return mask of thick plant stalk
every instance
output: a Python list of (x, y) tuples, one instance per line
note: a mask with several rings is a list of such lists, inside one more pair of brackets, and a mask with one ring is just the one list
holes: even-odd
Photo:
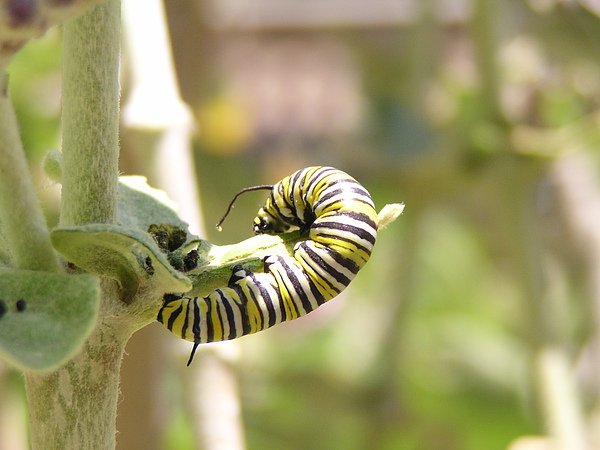
[(100, 322), (79, 355), (58, 371), (47, 374), (37, 374), (29, 373), (25, 376), (30, 419), (31, 448), (34, 450), (47, 449), (65, 450), (70, 449), (111, 449), (115, 448), (116, 415), (119, 385), (119, 374), (124, 345), (132, 332), (106, 322)]
[(27, 165), (15, 115), (12, 105), (8, 97), (6, 82), (6, 77), (0, 83), (0, 228), (11, 253), (13, 265), (17, 268), (24, 269), (54, 271), (59, 271), (58, 263), (51, 244), (47, 227), (34, 187), (33, 181)]
[[(120, 32), (120, 0), (109, 0), (82, 17), (66, 25), (64, 34), (65, 46), (63, 107), (63, 195), (60, 220), (64, 224), (80, 224), (92, 222), (112, 222), (115, 216), (118, 148), (118, 67)], [(31, 443), (33, 449), (110, 449), (115, 447), (115, 424), (120, 366), (124, 345), (132, 331), (126, 322), (118, 319), (121, 305), (113, 282), (106, 281), (103, 285), (103, 295), (98, 325), (79, 355), (58, 371), (45, 374), (26, 373), (26, 384), (30, 415)]]
[(62, 124), (63, 128), (63, 169), (61, 215), (61, 225), (79, 225), (87, 223), (110, 223), (114, 221), (116, 210), (116, 193), (118, 169), (119, 80), (118, 75), (120, 52), (120, 1), (110, 0), (83, 17), (65, 26), (64, 35), (63, 104)]

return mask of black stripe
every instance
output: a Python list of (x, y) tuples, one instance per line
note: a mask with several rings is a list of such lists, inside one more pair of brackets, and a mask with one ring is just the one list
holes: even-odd
[(303, 200), (304, 203), (307, 204), (306, 198), (307, 196), (308, 169), (304, 169), (300, 171), (297, 171), (302, 174), (302, 178), (300, 182), (298, 183), (298, 187), (300, 195)]
[(333, 277), (337, 282), (347, 287), (351, 280), (344, 274), (340, 272), (330, 265), (314, 250), (307, 245), (303, 245), (304, 250), (306, 251), (311, 260), (315, 263), (329, 275)]
[[(336, 217), (335, 216), (331, 217), (327, 217), (327, 221), (319, 222), (314, 228), (320, 228), (338, 230), (348, 233), (350, 233), (374, 245), (375, 243), (375, 237), (363, 229), (355, 226), (335, 221), (330, 221)], [(320, 236), (322, 234), (317, 232)]]
[[(297, 306), (293, 300), (295, 293), (289, 291), (288, 287), (285, 283), (285, 279), (280, 271), (270, 271), (273, 275), (275, 277), (275, 281), (278, 287), (280, 296), (283, 316), (287, 315), (285, 312), (284, 297), (281, 291), (284, 287), (287, 292), (289, 296), (292, 301), (292, 305), (297, 317), (299, 317), (300, 313)], [(280, 256), (275, 256), (280, 264), (283, 259), (284, 258)], [(275, 273), (277, 273), (281, 279), (281, 283), (283, 283), (283, 286), (281, 286)], [(282, 267), (287, 276), (287, 271), (284, 265), (282, 263)]]
[(181, 313), (183, 309), (182, 302), (183, 304), (183, 300), (181, 300), (179, 304), (179, 307), (173, 311), (172, 311), (168, 317), (167, 323), (165, 324), (169, 330), (173, 331), (173, 328), (174, 324), (178, 317)]
[[(356, 241), (356, 240), (326, 233), (318, 233), (314, 240), (319, 243), (318, 238), (321, 237), (327, 239), (339, 240), (345, 242), (352, 244), (355, 248), (366, 253), (367, 255), (371, 255), (371, 250)], [(320, 244), (326, 246), (331, 246), (335, 244), (326, 244)]]
[[(292, 176), (293, 182), (290, 186), (290, 195), (294, 205), (294, 214), (298, 220), (296, 224), (301, 230), (305, 230), (309, 228), (312, 223), (315, 219), (315, 216), (311, 204), (307, 200), (307, 195), (305, 189), (305, 185), (308, 174), (308, 169), (303, 169), (298, 171)], [(300, 215), (299, 206), (301, 206), (303, 210), (302, 218)], [(300, 205), (295, 201), (297, 196), (301, 205)]]
[[(302, 222), (301, 230), (305, 230), (309, 228), (312, 224), (316, 218), (312, 204), (312, 202), (308, 201), (308, 190), (307, 186), (308, 170), (304, 169), (302, 172), (303, 176), (302, 180), (299, 185), (299, 195), (302, 199), (304, 208), (304, 213), (302, 218), (298, 217)], [(298, 211), (297, 214), (299, 216)]]
[(221, 331), (221, 336), (222, 336), (220, 340), (224, 340), (224, 334), (225, 330), (224, 329), (224, 325), (222, 313), (221, 308), (220, 309), (219, 305), (215, 305), (219, 322), (220, 323)]
[(367, 224), (368, 225), (375, 231), (377, 230), (377, 224), (366, 214), (361, 212), (351, 211), (344, 211), (337, 214), (340, 216), (346, 216), (351, 218), (362, 222)]
[(270, 192), (270, 205), (265, 211), (274, 218), (280, 221), (283, 216), (276, 201), (275, 196), (276, 189), (278, 189), (281, 184), (281, 182), (274, 186), (274, 187)]
[(166, 325), (165, 320), (165, 319), (169, 319), (164, 317), (164, 312), (166, 307), (170, 305), (172, 303), (181, 300), (182, 296), (177, 295), (173, 294), (165, 294), (163, 297), (163, 305), (159, 311), (158, 315), (157, 316), (157, 321), (158, 321), (162, 324)]
[(307, 313), (312, 312), (313, 308), (308, 297), (295, 273), (290, 267), (290, 266), (284, 258), (283, 260), (285, 264), (284, 268), (294, 288), (294, 294), (291, 298), (298, 297), (300, 300), (303, 308)]
[(247, 289), (249, 293), (250, 297), (250, 299), (254, 304), (259, 313), (260, 322), (257, 331), (263, 330), (264, 328), (265, 320), (264, 315), (256, 296), (253, 290), (248, 287), (248, 285), (247, 284)]
[[(157, 315), (157, 321), (161, 323), (161, 324), (165, 324), (164, 323), (165, 318), (163, 316), (163, 312), (165, 308), (165, 305), (163, 305), (159, 311)], [(4, 303), (0, 300), (0, 305), (1, 303), (0, 310), (3, 306), (4, 308)]]
[(185, 318), (184, 323), (181, 330), (181, 338), (185, 340), (185, 335), (187, 331), (189, 324), (189, 303), (194, 300), (190, 298), (186, 298), (182, 299), (182, 307), (185, 300)]
[[(292, 214), (295, 210), (294, 206), (291, 202), (290, 204), (290, 199), (286, 192), (287, 190), (282, 179), (282, 181), (278, 183), (277, 188), (280, 195), (286, 207), (292, 211)], [(282, 215), (282, 218), (288, 219), (290, 219), (286, 217)]]
[(207, 336), (207, 342), (213, 342), (214, 340), (214, 326), (211, 313), (212, 311), (213, 303), (209, 297), (207, 300), (206, 298), (206, 310), (205, 314), (206, 318)]
[(194, 336), (194, 342), (199, 342), (201, 338), (201, 327), (200, 329), (201, 320), (199, 302), (208, 300), (205, 298), (200, 298), (196, 297), (192, 300), (194, 305), (194, 319), (192, 327), (192, 331)]
[[(309, 272), (305, 271), (307, 278), (316, 284), (324, 284), (337, 293), (341, 292), (337, 287), (333, 286), (330, 280), (321, 276), (315, 268), (314, 263), (307, 255), (299, 255), (301, 262), (312, 269), (315, 273), (315, 275), (321, 283), (317, 283), (312, 277), (312, 276)], [(328, 295), (327, 300), (334, 296)], [(319, 303), (321, 304), (326, 300), (323, 295), (323, 302)]]
[[(264, 269), (265, 273), (269, 273), (273, 277), (275, 286), (275, 291), (277, 294), (277, 298), (281, 315), (281, 322), (288, 320), (287, 313), (285, 307), (284, 301), (279, 284), (273, 270), (269, 267), (275, 263), (267, 261), (268, 259), (273, 257), (271, 257), (266, 257), (264, 260)], [(279, 260), (279, 256), (274, 256), (278, 260)]]
[(289, 186), (288, 190), (291, 202), (293, 206), (292, 210), (297, 212), (297, 209), (294, 192), (298, 189), (299, 189), (298, 180), (303, 171), (301, 169), (300, 171), (296, 171), (292, 176), (290, 176), (289, 182)]
[[(338, 252), (325, 245), (320, 244), (319, 250), (323, 250), (333, 259), (340, 265), (354, 274), (358, 273), (361, 267), (354, 260), (347, 258), (343, 256)], [(318, 243), (314, 243), (315, 246)]]
[[(306, 189), (307, 194), (315, 186), (324, 180), (330, 175), (334, 174), (336, 172), (341, 172), (336, 169), (329, 167), (322, 167), (312, 174), (308, 182)], [(325, 187), (329, 186), (332, 183), (325, 181)], [(311, 203), (318, 199), (313, 198)]]
[(371, 198), (368, 192), (355, 183), (353, 187), (343, 187), (330, 191), (323, 195), (319, 197), (317, 201), (314, 204), (314, 208), (316, 209), (328, 200), (335, 196), (343, 194), (347, 197), (342, 200), (342, 202), (359, 201), (366, 203), (367, 202), (363, 199), (354, 195), (355, 194), (362, 194), (368, 198), (371, 199)]
[(236, 336), (235, 315), (231, 303), (232, 299), (228, 298), (221, 303), (225, 309), (227, 320), (230, 329), (227, 339), (234, 339)]
[(251, 329), (250, 326), (248, 313), (247, 309), (247, 305), (248, 299), (242, 291), (239, 285), (233, 286), (233, 288), (239, 297), (241, 301), (241, 305), (239, 305), (239, 309), (242, 328), (242, 334), (236, 337), (243, 336), (249, 333)]
[[(326, 302), (326, 300), (322, 293), (319, 290), (314, 282), (306, 272), (298, 260), (296, 258), (296, 264), (301, 267), (302, 272), (309, 284), (311, 293), (316, 300), (317, 304), (320, 305)], [(281, 320), (286, 320), (284, 313), (284, 318)], [(283, 257), (277, 257), (283, 259)], [(277, 295), (280, 295), (279, 291)]]
[(251, 274), (252, 281), (257, 288), (267, 308), (267, 312), (269, 317), (268, 328), (276, 324), (276, 314), (274, 305), (272, 300), (268, 292), (267, 288), (264, 287), (262, 282), (258, 281), (254, 274)]

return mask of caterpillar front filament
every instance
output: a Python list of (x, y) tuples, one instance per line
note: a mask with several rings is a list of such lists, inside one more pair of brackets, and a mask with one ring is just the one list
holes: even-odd
[(268, 328), (279, 323), (307, 314), (338, 294), (348, 285), (370, 257), (377, 235), (377, 215), (369, 192), (348, 174), (331, 167), (316, 166), (301, 169), (272, 186), (259, 186), (255, 189), (270, 189), (270, 195), (254, 220), (254, 231), (258, 234), (277, 234), (299, 229), (306, 238), (295, 245), (292, 256), (271, 255), (264, 259), (264, 273), (253, 273), (240, 266), (235, 267), (227, 286), (215, 290), (205, 297), (185, 297), (167, 295), (157, 317), (158, 321), (179, 337), (195, 342), (188, 364), (192, 361), (197, 346), (202, 343), (232, 339)]

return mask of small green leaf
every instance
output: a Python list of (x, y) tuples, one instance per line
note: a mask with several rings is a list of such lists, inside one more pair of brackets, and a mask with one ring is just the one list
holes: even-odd
[(88, 274), (72, 275), (21, 270), (0, 270), (0, 357), (17, 367), (26, 370), (49, 370), (58, 367), (75, 355), (92, 330), (96, 320), (99, 306), (100, 290), (97, 277)]
[(125, 300), (129, 300), (137, 291), (141, 283), (147, 284), (151, 289), (162, 292), (186, 292), (191, 289), (191, 281), (184, 275), (173, 268), (168, 261), (166, 254), (160, 251), (157, 244), (147, 233), (117, 225), (103, 224), (92, 224), (88, 225), (55, 228), (51, 233), (52, 242), (55, 248), (71, 262), (87, 271), (117, 280), (123, 289)]

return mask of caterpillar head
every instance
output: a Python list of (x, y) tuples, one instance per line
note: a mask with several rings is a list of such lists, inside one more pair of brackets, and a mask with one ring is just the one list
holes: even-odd
[(254, 223), (253, 227), (255, 234), (276, 234), (283, 233), (290, 230), (290, 226), (267, 212), (265, 208), (261, 208), (258, 213), (257, 217), (254, 219)]

